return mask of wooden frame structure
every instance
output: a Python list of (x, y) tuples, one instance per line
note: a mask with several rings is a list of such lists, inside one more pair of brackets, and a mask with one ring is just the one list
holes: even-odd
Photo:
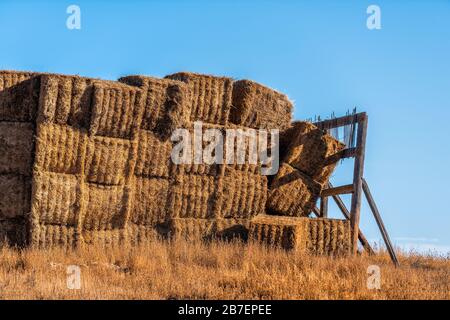
[[(334, 162), (346, 158), (354, 158), (354, 162), (353, 179), (352, 184), (334, 187), (329, 183), (327, 188), (322, 191), (320, 201), (320, 209), (314, 208), (314, 212), (317, 216), (324, 217), (328, 217), (328, 198), (331, 196), (345, 217), (351, 220), (353, 249), (356, 255), (358, 248), (358, 239), (363, 247), (369, 254), (373, 254), (374, 252), (369, 243), (363, 234), (359, 227), (360, 219), (362, 195), (364, 193), (377, 223), (391, 258), (397, 267), (399, 263), (388, 234), (385, 228), (379, 212), (371, 194), (367, 182), (363, 179), (364, 168), (365, 150), (368, 122), (368, 117), (366, 113), (362, 112), (342, 117), (325, 120), (314, 123), (318, 128), (328, 132), (332, 129), (353, 124), (357, 125), (356, 146), (344, 149), (330, 158), (330, 162)], [(340, 196), (342, 194), (352, 194), (350, 212), (346, 207)]]

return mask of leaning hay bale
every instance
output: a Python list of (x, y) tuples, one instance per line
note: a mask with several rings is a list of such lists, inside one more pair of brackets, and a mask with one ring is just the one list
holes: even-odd
[(40, 84), (39, 77), (37, 73), (10, 71), (0, 71), (0, 121), (8, 121), (31, 122), (35, 119), (36, 111), (38, 107), (39, 97), (39, 88)]
[(217, 182), (215, 177), (198, 175), (178, 175), (171, 184), (169, 191), (168, 204), (167, 202), (168, 211), (168, 215), (173, 218), (212, 218), (215, 214), (215, 205), (217, 197)]
[(249, 127), (261, 129), (278, 129), (282, 130), (288, 127), (291, 122), (293, 105), (285, 95), (255, 82), (248, 80), (240, 80), (233, 83), (232, 107), (229, 120), (233, 123), (243, 125)]
[(141, 90), (137, 88), (123, 84), (104, 81), (95, 81), (93, 87), (92, 115), (90, 121), (90, 134), (95, 135), (119, 138), (131, 138), (141, 124), (143, 109), (143, 102)]
[(120, 78), (119, 81), (127, 84), (141, 88), (144, 102), (144, 113), (141, 128), (152, 131), (166, 138), (177, 128), (182, 127), (189, 119), (189, 107), (187, 99), (187, 87), (183, 82), (167, 79), (160, 79), (136, 75)]
[(52, 123), (88, 128), (90, 123), (91, 107), (92, 102), (93, 86), (94, 79), (87, 78), (76, 76), (71, 76), (51, 74), (43, 74), (41, 77), (41, 84), (39, 108), (37, 120), (38, 123)]
[(31, 201), (33, 205), (32, 208), (32, 219), (45, 224), (55, 224), (75, 227), (77, 224), (79, 208), (78, 197), (80, 187), (76, 176), (74, 175), (35, 171), (33, 177), (33, 193)]
[(44, 224), (37, 224), (32, 226), (31, 232), (32, 236), (30, 245), (37, 248), (44, 248), (59, 247), (72, 248), (76, 246), (80, 241), (79, 237), (76, 233), (76, 229), (74, 227), (70, 227), (58, 225)]
[(250, 218), (256, 215), (264, 213), (267, 199), (267, 177), (259, 174), (255, 174), (230, 168), (226, 168), (224, 177), (219, 178), (222, 180), (220, 186), (218, 201), (220, 208), (219, 213), (220, 217), (227, 218)]
[(16, 246), (21, 247), (27, 244), (27, 221), (23, 218), (12, 219), (0, 220), (0, 247), (3, 245)]
[(131, 141), (124, 139), (118, 139), (103, 137), (93, 137), (88, 143), (86, 155), (85, 173), (88, 182), (110, 185), (119, 185), (124, 183), (126, 178), (129, 174), (129, 170), (128, 166), (131, 146)]
[(30, 210), (31, 183), (30, 178), (14, 174), (0, 174), (0, 220), (20, 217), (24, 217)]
[(308, 236), (307, 231), (308, 218), (283, 217), (277, 216), (259, 215), (252, 219), (250, 225), (249, 237), (255, 241), (257, 241), (267, 245), (302, 252), (306, 250), (307, 240)]
[(110, 186), (88, 183), (85, 187), (86, 197), (85, 195), (86, 207), (82, 223), (83, 230), (90, 230), (94, 231), (109, 230), (123, 227), (125, 222), (126, 209), (126, 194), (123, 186)]
[(82, 162), (85, 146), (88, 138), (85, 130), (73, 128), (72, 127), (48, 123), (38, 125), (37, 130), (37, 134), (35, 150), (35, 170), (71, 174), (80, 174), (82, 170)]
[(137, 156), (134, 174), (137, 176), (148, 177), (162, 177), (169, 178), (169, 168), (172, 162), (171, 159), (172, 143), (168, 140), (163, 140), (152, 132), (147, 130), (139, 130)]
[(169, 189), (169, 180), (164, 178), (148, 178), (136, 177), (134, 180), (134, 199), (132, 202), (132, 209), (129, 221), (138, 226), (154, 226), (159, 223), (163, 223), (167, 217), (166, 205)]
[(345, 145), (319, 129), (311, 123), (302, 121), (294, 123), (294, 128), (288, 150), (284, 160), (293, 167), (303, 172), (322, 185), (324, 185), (328, 180), (336, 166), (337, 162), (327, 164), (327, 159), (341, 150), (345, 148)]
[(192, 122), (197, 121), (202, 121), (214, 124), (218, 124), (227, 125), (232, 101), (232, 79), (224, 77), (219, 77), (185, 72), (181, 72), (166, 76), (166, 78), (177, 80), (187, 83), (188, 91), (188, 103), (190, 106), (190, 119)]
[(4, 174), (9, 173), (21, 174), (29, 176), (31, 173), (32, 162), (33, 140), (34, 131), (31, 123), (9, 122), (0, 122), (0, 173)]
[(267, 208), (269, 213), (277, 215), (294, 216), (298, 217), (307, 216), (312, 210), (321, 192), (321, 186), (304, 174), (285, 163), (283, 163), (271, 184), (267, 202)]

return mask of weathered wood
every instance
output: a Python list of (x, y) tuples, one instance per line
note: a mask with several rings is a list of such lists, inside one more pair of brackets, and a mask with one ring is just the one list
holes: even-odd
[(356, 148), (348, 148), (343, 150), (342, 150), (333, 155), (328, 157), (325, 161), (325, 165), (333, 164), (342, 159), (355, 157), (356, 155)]
[(323, 218), (327, 218), (328, 216), (328, 197), (321, 197), (320, 205), (320, 209), (321, 217)]
[(321, 215), (320, 211), (316, 206), (314, 207), (313, 208), (312, 212), (318, 217), (322, 216)]
[(397, 267), (400, 265), (398, 260), (389, 236), (375, 202), (371, 194), (370, 190), (366, 181), (364, 178), (361, 178), (362, 182), (362, 188), (372, 212), (374, 216), (383, 238), (387, 248), (392, 261)]
[(314, 123), (317, 127), (323, 130), (328, 130), (332, 128), (340, 127), (346, 125), (357, 122), (361, 122), (362, 120), (366, 119), (366, 112), (361, 112), (363, 113), (359, 113), (352, 115), (345, 116), (337, 118), (320, 121)]
[(322, 190), (321, 195), (322, 198), (335, 195), (344, 194), (349, 194), (354, 192), (354, 185), (352, 184), (348, 184), (350, 185), (345, 185), (337, 187), (329, 188)]
[[(350, 220), (351, 216), (343, 201), (340, 197), (339, 195), (333, 195), (332, 197), (338, 207), (341, 211), (345, 218)], [(367, 251), (369, 255), (373, 255), (375, 253), (374, 252), (368, 241), (360, 229), (359, 231), (358, 238), (364, 249), (365, 250)], [(330, 189), (331, 188), (333, 187), (330, 182), (329, 185), (328, 183)]]
[(358, 114), (360, 118), (358, 123), (357, 138), (357, 142), (356, 146), (357, 150), (357, 154), (355, 159), (353, 179), (353, 193), (350, 212), (351, 212), (351, 223), (352, 229), (353, 247), (353, 251), (356, 255), (358, 248), (358, 240), (359, 230), (360, 214), (361, 202), (362, 184), (362, 180), (364, 169), (365, 148), (366, 142), (366, 135), (367, 131), (368, 119), (365, 113), (360, 113), (362, 114)]

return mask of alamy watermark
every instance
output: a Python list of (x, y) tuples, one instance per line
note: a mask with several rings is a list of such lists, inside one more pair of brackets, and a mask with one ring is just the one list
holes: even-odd
[(71, 5), (67, 7), (66, 12), (66, 13), (70, 15), (67, 17), (66, 23), (66, 27), (70, 30), (75, 30), (73, 29), (80, 30), (81, 28), (81, 10), (79, 6), (77, 5)]
[(171, 156), (173, 163), (181, 165), (184, 164), (239, 164), (261, 165), (261, 175), (273, 175), (278, 172), (279, 164), (279, 129), (268, 130), (247, 128), (243, 129), (234, 129), (204, 128), (202, 121), (196, 121), (192, 130), (181, 128), (175, 130), (171, 136), (171, 140), (176, 143), (172, 149)]
[(369, 30), (380, 30), (381, 28), (381, 10), (379, 6), (377, 5), (371, 5), (367, 7), (366, 13), (369, 14), (369, 15), (366, 21), (366, 25)]
[(381, 270), (379, 266), (377, 265), (369, 265), (367, 269), (368, 278), (367, 279), (367, 289), (372, 290), (380, 290), (381, 288)]
[(79, 266), (75, 265), (69, 265), (67, 268), (66, 272), (67, 276), (66, 283), (68, 289), (73, 290), (80, 290), (81, 288), (81, 270)]

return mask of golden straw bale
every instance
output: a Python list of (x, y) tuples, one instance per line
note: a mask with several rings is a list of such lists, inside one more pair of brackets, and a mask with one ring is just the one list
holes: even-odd
[(125, 244), (126, 242), (124, 231), (124, 229), (110, 229), (108, 230), (83, 230), (82, 235), (83, 243), (89, 245), (95, 245), (107, 247), (113, 246), (117, 246)]
[(171, 162), (172, 143), (168, 140), (163, 140), (152, 132), (147, 130), (139, 130), (137, 156), (135, 169), (134, 171), (136, 176), (151, 177), (162, 177), (169, 178), (169, 169)]
[(188, 103), (190, 107), (190, 119), (192, 122), (197, 121), (202, 121), (214, 124), (218, 124), (227, 125), (232, 101), (232, 79), (224, 77), (219, 77), (194, 73), (185, 72), (181, 72), (166, 76), (166, 78), (177, 80), (187, 83), (188, 91)]
[(141, 88), (144, 102), (144, 113), (141, 128), (147, 130), (157, 133), (161, 136), (167, 138), (176, 128), (180, 128), (189, 120), (190, 106), (187, 100), (187, 89), (186, 84), (180, 81), (142, 76), (137, 75), (121, 77), (118, 81)]
[(0, 121), (8, 121), (31, 122), (35, 119), (36, 111), (38, 107), (39, 99), (39, 85), (40, 83), (38, 73), (9, 71), (0, 71)]
[(291, 122), (293, 105), (285, 95), (255, 82), (248, 80), (240, 80), (233, 83), (232, 107), (229, 120), (233, 123), (243, 125), (249, 127), (261, 129), (278, 129), (282, 130), (288, 127)]
[(153, 226), (159, 223), (163, 223), (165, 220), (167, 215), (166, 204), (168, 198), (169, 186), (169, 180), (164, 178), (146, 178), (136, 177), (134, 180), (134, 201), (132, 201), (132, 209), (129, 221), (136, 225)]
[(37, 224), (32, 227), (31, 231), (32, 235), (30, 244), (34, 247), (40, 248), (59, 247), (64, 247), (69, 248), (76, 247), (79, 243), (79, 238), (76, 233), (76, 229), (74, 227), (70, 227), (58, 225), (46, 224)]
[(124, 139), (117, 139), (97, 136), (92, 138), (88, 143), (86, 155), (85, 173), (88, 182), (110, 185), (116, 185), (123, 184), (129, 173), (129, 169), (128, 167), (131, 145), (131, 141)]
[(323, 186), (328, 180), (336, 166), (337, 162), (327, 164), (327, 159), (341, 150), (345, 148), (345, 145), (324, 132), (311, 123), (299, 121), (294, 124), (287, 153), (283, 160), (293, 167), (309, 176)]
[(84, 153), (84, 148), (88, 139), (86, 131), (67, 126), (48, 123), (38, 125), (35, 152), (35, 169), (39, 171), (47, 171), (59, 173), (74, 174), (80, 174), (82, 170), (81, 166)]
[(321, 192), (321, 186), (304, 174), (285, 163), (283, 163), (271, 184), (267, 202), (267, 208), (269, 213), (278, 215), (295, 216), (299, 217), (308, 215), (312, 210)]
[(9, 173), (21, 174), (29, 176), (31, 173), (32, 163), (33, 139), (34, 131), (31, 123), (9, 122), (0, 122), (0, 173), (4, 174)]

